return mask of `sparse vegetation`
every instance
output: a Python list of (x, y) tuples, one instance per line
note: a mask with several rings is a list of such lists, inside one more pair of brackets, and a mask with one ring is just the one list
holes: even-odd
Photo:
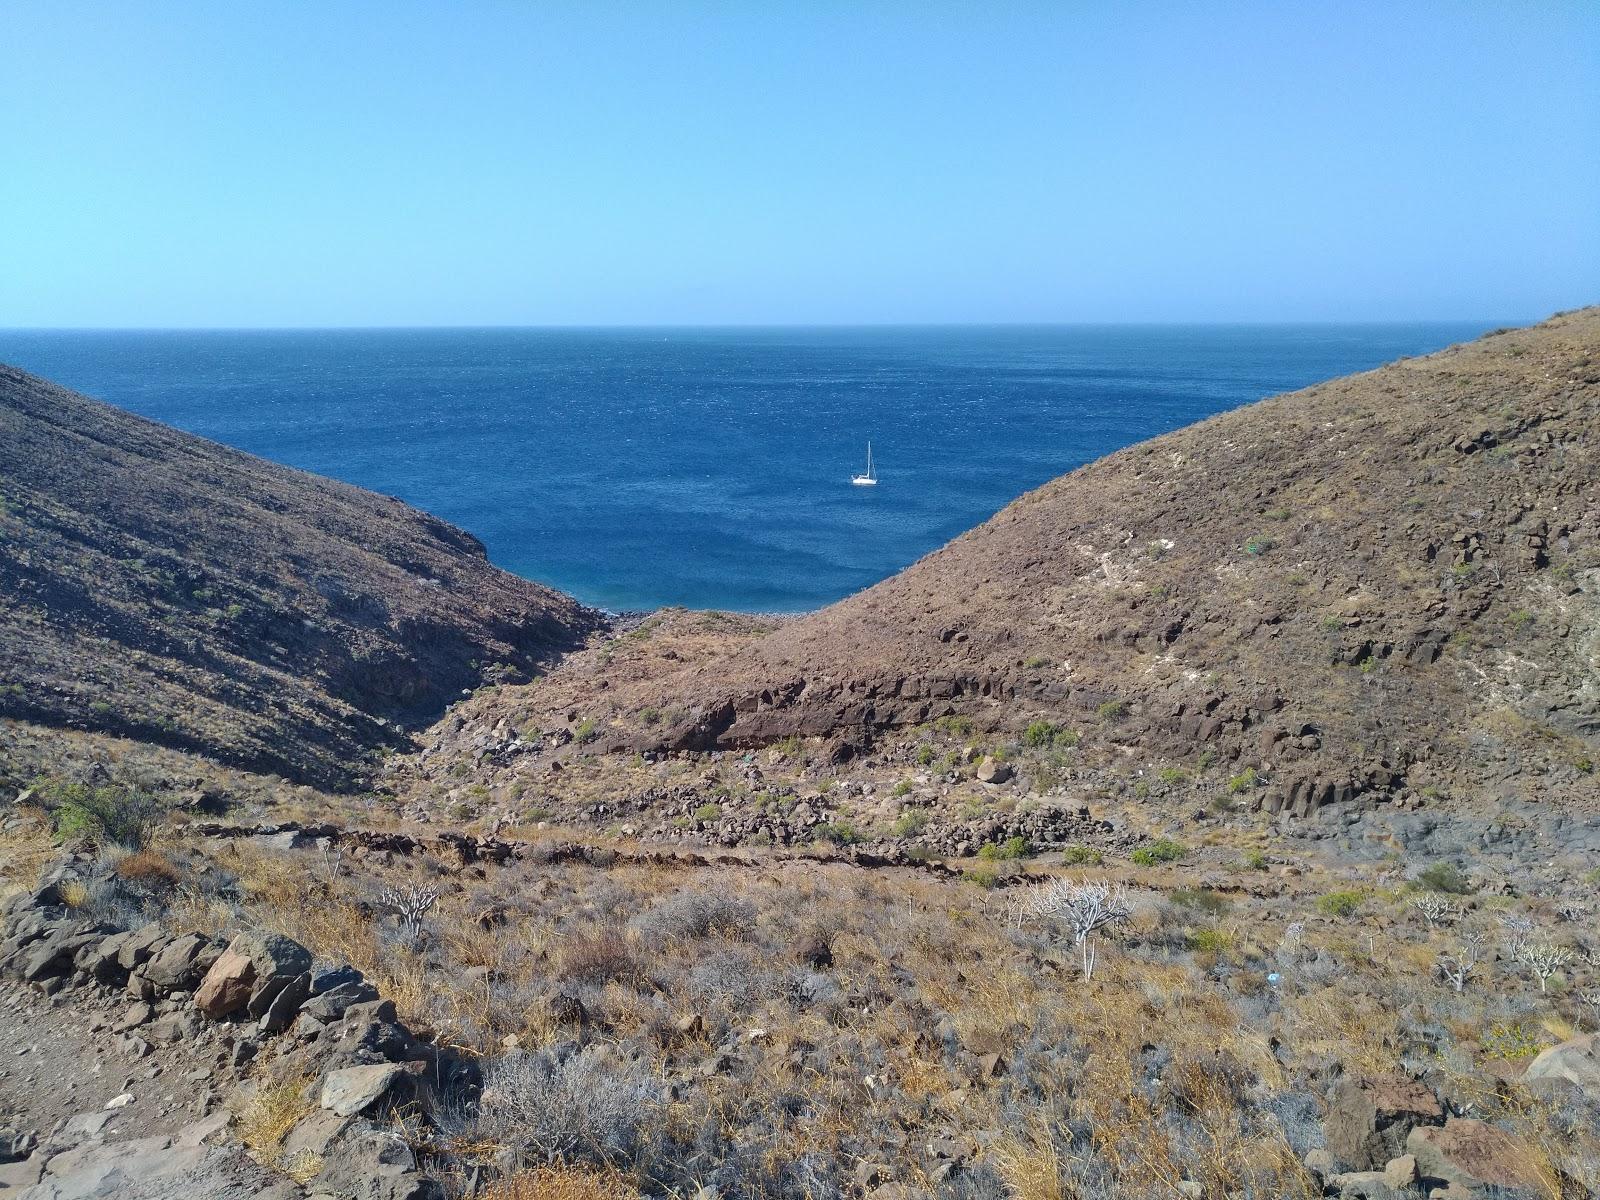
[(1347, 919), (1353, 916), (1361, 909), (1367, 898), (1364, 892), (1351, 889), (1342, 889), (1330, 892), (1317, 899), (1317, 910), (1325, 915), (1336, 918)]
[(1141, 866), (1149, 866), (1180, 861), (1186, 854), (1188, 849), (1180, 843), (1172, 839), (1162, 838), (1135, 849), (1130, 856), (1134, 863)]

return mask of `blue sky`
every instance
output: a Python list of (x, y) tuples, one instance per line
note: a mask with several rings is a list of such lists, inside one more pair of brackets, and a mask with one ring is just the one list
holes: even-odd
[(0, 326), (315, 326), (324, 325), (1338, 320), (1534, 316), (1600, 299), (1600, 3), (1523, 2), (1151, 3), (732, 2), (192, 3), (4, 0), (0, 23)]

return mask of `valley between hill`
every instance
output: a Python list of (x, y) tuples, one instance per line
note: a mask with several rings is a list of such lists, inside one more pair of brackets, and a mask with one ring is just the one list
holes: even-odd
[(472, 537), (392, 500), (259, 462), (0, 368), (0, 1055), (0, 1190), (39, 1200), (189, 1192), (219, 1200), (716, 1200), (1311, 1200), (1568, 1200), (1600, 1194), (1600, 774), (1600, 308), (1239, 409), (1058, 478), (896, 577), (814, 615), (782, 620), (671, 610), (615, 622), (491, 567)]

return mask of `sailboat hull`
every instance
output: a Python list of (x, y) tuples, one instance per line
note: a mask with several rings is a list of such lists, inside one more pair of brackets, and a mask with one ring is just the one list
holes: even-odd
[(857, 476), (851, 478), (851, 483), (856, 486), (875, 486), (877, 482), (876, 479), (862, 476)]

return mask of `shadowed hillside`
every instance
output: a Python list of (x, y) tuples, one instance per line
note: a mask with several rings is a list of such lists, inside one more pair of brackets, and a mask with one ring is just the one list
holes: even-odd
[(209, 753), (230, 762), (323, 784), (347, 782), (377, 747), (397, 742), (400, 730), (435, 718), (449, 700), (488, 677), (517, 677), (597, 627), (597, 616), (569, 598), (494, 569), (473, 537), (392, 498), (284, 468), (117, 410), (11, 368), (0, 369), (0, 715), (94, 729)]

